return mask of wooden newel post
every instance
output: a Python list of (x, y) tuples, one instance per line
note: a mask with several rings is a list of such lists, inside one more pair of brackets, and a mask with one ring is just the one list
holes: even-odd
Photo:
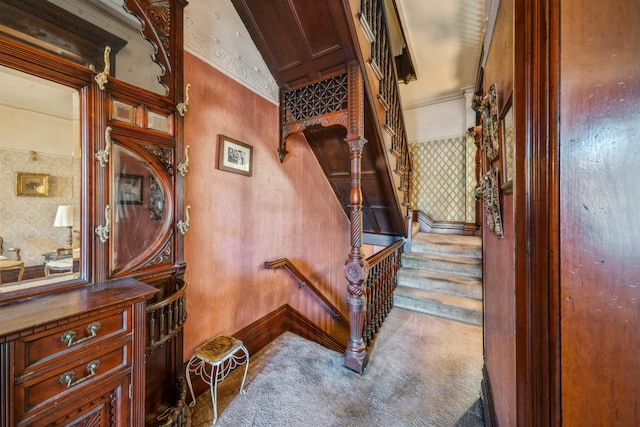
[(346, 140), (350, 147), (351, 175), (350, 206), (350, 222), (351, 250), (345, 265), (345, 276), (349, 283), (348, 288), (347, 302), (350, 325), (350, 337), (345, 351), (344, 366), (359, 373), (363, 372), (366, 367), (369, 358), (363, 338), (363, 332), (366, 307), (366, 298), (363, 285), (368, 275), (368, 264), (362, 251), (362, 203), (361, 180), (361, 165), (362, 149), (367, 141), (362, 136)]

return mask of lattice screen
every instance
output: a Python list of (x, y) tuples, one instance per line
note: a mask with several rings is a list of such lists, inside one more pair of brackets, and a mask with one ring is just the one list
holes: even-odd
[(469, 222), (475, 222), (475, 200), (474, 196), (475, 182), (475, 145), (471, 138), (468, 144), (466, 136), (461, 136), (447, 139), (410, 143), (410, 152), (413, 168), (413, 208), (423, 211), (436, 221)]

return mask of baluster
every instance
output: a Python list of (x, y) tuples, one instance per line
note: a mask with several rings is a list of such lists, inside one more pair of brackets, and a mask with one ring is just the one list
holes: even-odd
[(154, 311), (150, 313), (149, 326), (149, 339), (150, 345), (154, 345), (156, 343), (155, 334), (155, 321), (156, 323), (155, 316), (155, 311)]
[(159, 310), (159, 317), (160, 325), (159, 323), (158, 334), (160, 340), (165, 335), (165, 331), (166, 319), (165, 307), (161, 307)]
[(168, 315), (167, 328), (167, 335), (171, 334), (173, 330), (173, 303), (172, 303), (167, 306), (167, 312), (168, 310), (167, 317)]

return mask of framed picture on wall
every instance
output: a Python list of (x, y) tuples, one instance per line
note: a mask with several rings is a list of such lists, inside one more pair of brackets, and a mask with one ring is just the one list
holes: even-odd
[(119, 174), (117, 177), (116, 187), (117, 191), (117, 202), (120, 204), (143, 204), (143, 177), (137, 175)]
[(223, 135), (218, 135), (218, 169), (229, 172), (237, 173), (247, 176), (252, 176), (253, 148), (249, 145)]
[(513, 95), (510, 95), (502, 109), (500, 123), (500, 134), (502, 154), (502, 178), (504, 183), (501, 188), (506, 193), (510, 193), (513, 189), (514, 163), (514, 149), (515, 145), (514, 134), (514, 121), (512, 103), (512, 99)]
[(49, 175), (32, 173), (16, 172), (16, 196), (37, 197), (49, 197)]

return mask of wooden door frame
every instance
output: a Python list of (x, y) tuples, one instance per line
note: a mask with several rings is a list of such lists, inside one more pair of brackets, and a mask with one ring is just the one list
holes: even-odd
[(516, 142), (516, 177), (514, 181), (514, 211), (516, 270), (516, 382), (517, 426), (561, 425), (560, 379), (559, 232), (559, 132), (558, 128), (559, 108), (559, 0), (519, 0), (514, 2), (514, 102)]

